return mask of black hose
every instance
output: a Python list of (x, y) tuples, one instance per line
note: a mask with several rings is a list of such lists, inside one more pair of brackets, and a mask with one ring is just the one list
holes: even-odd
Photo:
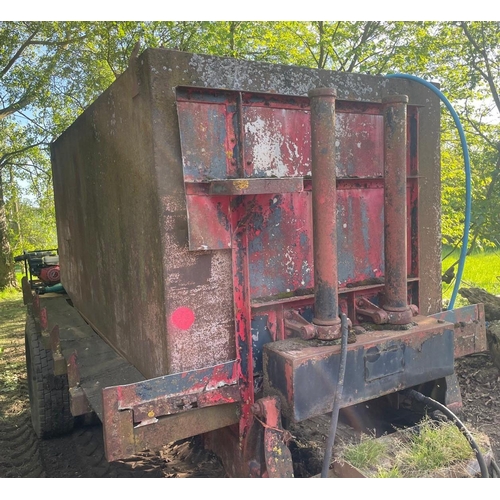
[(343, 313), (341, 313), (341, 356), (338, 379), (333, 406), (330, 426), (323, 463), (321, 478), (327, 478), (331, 459), (338, 421), (339, 412), (340, 408), (340, 404), (342, 397), (346, 365), (348, 336), (348, 325), (347, 316)]
[(497, 464), (493, 458), (491, 462), (492, 471), (495, 475), (495, 477), (500, 478), (500, 469), (498, 465)]
[(479, 464), (482, 478), (489, 478), (488, 468), (481, 452), (478, 446), (470, 433), (464, 425), (454, 413), (445, 406), (431, 398), (424, 395), (417, 391), (410, 389), (407, 393), (409, 396), (419, 402), (424, 403), (431, 407), (440, 411), (454, 422), (466, 438), (474, 451)]

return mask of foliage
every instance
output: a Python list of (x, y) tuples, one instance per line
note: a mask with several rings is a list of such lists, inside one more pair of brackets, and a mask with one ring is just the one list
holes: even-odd
[[(500, 174), (500, 100), (497, 86), (500, 79), (500, 22), (302, 21), (162, 21), (46, 22), (0, 22), (0, 210), (0, 239), (4, 255), (25, 245), (44, 246), (54, 240), (54, 217), (50, 191), (50, 169), (48, 145), (106, 88), (125, 70), (137, 42), (141, 43), (139, 50), (145, 47), (165, 47), (179, 50), (341, 71), (381, 74), (396, 72), (411, 73), (438, 83), (462, 119), (470, 149), (473, 188), (471, 247), (491, 248), (500, 233), (500, 221), (496, 208), (500, 200), (498, 185)], [(442, 129), (443, 242), (457, 245), (462, 237), (464, 214), (464, 174), (462, 154), (458, 137), (448, 113), (443, 110)], [(0, 289), (3, 284), (0, 268)], [(52, 233), (44, 239), (45, 231)]]

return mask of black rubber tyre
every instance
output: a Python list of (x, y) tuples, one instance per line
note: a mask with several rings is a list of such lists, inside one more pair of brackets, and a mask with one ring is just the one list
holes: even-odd
[(41, 337), (37, 333), (34, 320), (29, 314), (26, 321), (25, 336), (26, 363), (32, 423), (35, 432), (39, 438), (46, 439), (71, 432), (75, 421), (70, 411), (69, 392), (67, 375), (54, 375), (54, 364), (51, 350), (44, 349)]

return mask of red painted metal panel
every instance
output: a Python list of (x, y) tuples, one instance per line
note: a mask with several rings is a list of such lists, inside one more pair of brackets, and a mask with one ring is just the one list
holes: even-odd
[(268, 107), (252, 107), (244, 106), (242, 114), (244, 138), (244, 151), (245, 177), (302, 177), (311, 175), (309, 111), (302, 109), (284, 109)]
[(384, 272), (383, 245), (383, 183), (379, 181), (370, 182), (352, 181), (339, 182), (339, 188), (337, 193), (338, 201), (338, 226), (337, 224), (339, 278), (340, 286), (345, 286), (370, 280), (380, 279)]
[(236, 140), (230, 122), (231, 116), (227, 109), (228, 103), (209, 103), (187, 102), (181, 101), (177, 103), (178, 109), (179, 123), (181, 140), (184, 146), (182, 150), (182, 156), (185, 181), (201, 181), (213, 179), (224, 179), (231, 175), (232, 171), (233, 154), (233, 150), (236, 144)]
[(188, 215), (188, 226), (189, 250), (219, 250), (231, 248), (231, 234), (229, 205), (230, 201), (229, 197), (225, 196), (207, 196), (187, 195), (186, 199)]
[(298, 291), (313, 288), (312, 249), (312, 235), (311, 192), (297, 193), (255, 196), (247, 202), (247, 208), (252, 214), (248, 228), (249, 248), (250, 291), (252, 299), (267, 297), (292, 295)]
[(345, 113), (337, 112), (336, 119), (336, 138), (337, 153), (336, 164), (338, 177), (366, 177), (370, 178), (383, 177), (383, 117), (379, 115), (374, 115), (354, 113)]
[[(199, 151), (198, 164), (214, 165), (210, 176), (221, 179), (224, 170), (220, 167), (223, 155), (228, 179), (232, 174), (229, 169), (243, 170), (246, 178), (282, 178), (310, 175), (311, 156), (309, 106), (306, 98), (221, 91), (206, 92), (206, 97), (200, 89), (189, 101), (178, 101), (181, 127), (185, 180), (207, 180), (207, 172), (198, 175), (189, 173), (193, 163), (189, 156), (193, 150)], [(368, 280), (379, 280), (384, 275), (383, 240), (383, 185), (375, 181), (382, 178), (384, 154), (382, 105), (339, 101), (339, 111), (336, 118), (336, 155), (339, 195), (338, 206), (339, 286), (350, 286)], [(314, 286), (312, 257), (310, 246), (312, 231), (309, 195), (293, 197), (294, 203), (282, 205), (285, 195), (272, 197), (280, 200), (278, 210), (273, 208), (276, 203), (257, 195), (252, 202), (256, 214), (251, 218), (257, 225), (249, 235), (250, 251), (251, 299), (296, 293)], [(226, 223), (227, 206), (220, 196), (215, 204), (200, 199), (195, 201), (188, 196), (190, 250), (230, 248), (230, 230)], [(408, 275), (418, 277), (417, 179), (409, 179), (408, 214)], [(408, 174), (416, 175), (418, 166), (416, 150), (418, 111), (414, 106), (409, 112), (408, 131)], [(218, 188), (228, 195), (259, 193), (259, 186), (236, 193), (233, 188), (208, 184), (208, 196)], [(226, 126), (226, 133), (208, 137), (203, 133), (211, 124), (217, 129)], [(346, 179), (361, 179), (368, 180), (353, 187)]]
[[(252, 299), (287, 295), (310, 289), (314, 287), (312, 247), (311, 193), (307, 191), (299, 194), (263, 195), (251, 197), (249, 210), (254, 212), (250, 219), (249, 247), (250, 251), (249, 260)], [(337, 226), (339, 261), (339, 286), (349, 286), (370, 280), (372, 284), (383, 277), (384, 270), (383, 253), (383, 184), (379, 181), (339, 181), (338, 200), (339, 205)], [(230, 226), (228, 221), (229, 197), (187, 196), (187, 200), (190, 219), (189, 234), (191, 249), (221, 249), (230, 248)], [(415, 276), (417, 261), (413, 247), (408, 246), (408, 274)], [(409, 192), (409, 208), (415, 209), (416, 198), (415, 190)], [(410, 217), (408, 217), (408, 239), (413, 234), (413, 225)]]

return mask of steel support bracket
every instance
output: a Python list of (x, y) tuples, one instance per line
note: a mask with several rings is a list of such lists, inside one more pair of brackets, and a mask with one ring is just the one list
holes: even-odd
[(208, 368), (173, 374), (124, 385), (105, 387), (102, 392), (103, 408), (103, 423), (106, 457), (111, 461), (126, 458), (144, 449), (158, 449), (163, 443), (175, 441), (238, 423), (241, 399), (239, 383), (239, 363), (235, 360)]
[(54, 366), (54, 375), (63, 375), (67, 374), (67, 366), (65, 358), (62, 354), (60, 342), (59, 330), (59, 326), (55, 325), (50, 332), (50, 345), (52, 353)]
[(252, 406), (252, 410), (255, 416), (264, 419), (265, 423), (261, 421), (264, 426), (264, 454), (266, 462), (268, 477), (273, 478), (293, 478), (293, 465), (291, 452), (287, 445), (289, 433), (282, 428), (280, 402), (277, 397), (267, 397), (259, 400)]
[(32, 304), (33, 300), (33, 293), (28, 279), (26, 275), (22, 277), (21, 281), (23, 300), (24, 305)]
[(70, 399), (70, 405), (71, 413), (75, 416), (83, 415), (91, 413), (93, 411), (85, 393), (80, 385), (80, 376), (77, 359), (77, 354), (75, 350), (69, 357), (67, 362), (66, 369), (68, 380)]
[(303, 340), (310, 340), (316, 338), (317, 334), (315, 326), (302, 317), (297, 311), (293, 310), (289, 310), (285, 312), (285, 317), (284, 322), (286, 330), (287, 329), (292, 333), (298, 334)]
[(363, 297), (358, 297), (355, 302), (355, 313), (358, 320), (361, 319), (357, 316), (362, 316), (370, 318), (375, 324), (384, 324), (388, 323), (388, 316), (387, 312), (377, 306), (367, 299)]
[(449, 322), (453, 324), (454, 336), (454, 357), (458, 358), (475, 353), (488, 351), (484, 308), (484, 304), (475, 304), (456, 309), (444, 311), (430, 316), (442, 322)]
[[(295, 334), (304, 340), (310, 340), (314, 339), (325, 340), (334, 340), (341, 337), (340, 323), (340, 319), (330, 324), (319, 324), (311, 323), (304, 318), (295, 310), (289, 310), (285, 312), (284, 324), (286, 329), (292, 334)], [(352, 326), (351, 322), (348, 323)]]

